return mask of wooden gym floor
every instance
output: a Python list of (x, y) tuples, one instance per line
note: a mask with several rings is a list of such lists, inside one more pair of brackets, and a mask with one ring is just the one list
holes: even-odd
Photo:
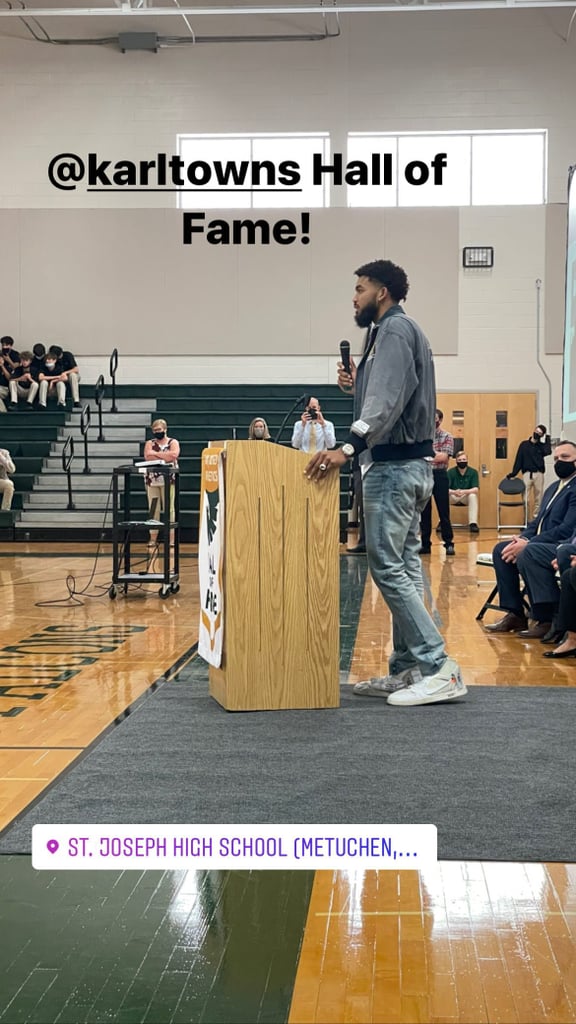
[[(313, 881), (306, 872), (34, 873), (28, 857), (0, 857), (0, 914), (10, 926), (0, 929), (0, 1022), (223, 1021), (358, 1022), (576, 1022), (576, 864), (445, 862), (423, 872), (317, 872)], [(3, 611), (0, 699), (0, 830), (11, 822), (160, 678), (169, 678), (196, 654), (198, 608), (195, 549), (183, 547), (181, 592), (163, 601), (150, 585), (109, 601), (110, 555), (106, 548), (94, 567), (94, 547), (15, 545), (0, 550), (0, 589)], [(489, 589), (477, 579), (492, 580), (491, 569), (476, 569), (476, 554), (491, 550), (497, 535), (484, 531), (474, 541), (462, 530), (456, 532), (456, 557), (447, 559), (439, 543), (425, 560), (434, 604), (450, 651), (461, 663), (466, 681), (472, 685), (575, 686), (576, 662), (545, 663), (539, 642), (488, 636), (474, 618)], [(389, 648), (389, 616), (368, 577), (358, 621), (349, 681), (384, 672)], [(352, 574), (360, 558), (348, 555), (341, 566)], [(79, 603), (68, 598), (67, 577)]]

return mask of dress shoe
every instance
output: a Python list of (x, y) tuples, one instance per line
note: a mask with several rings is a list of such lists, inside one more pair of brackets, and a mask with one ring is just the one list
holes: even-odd
[(478, 525), (475, 523), (471, 523), (469, 526), (469, 532), (472, 533), (479, 533), (480, 531)]
[(495, 623), (484, 627), (486, 631), (493, 633), (507, 633), (514, 632), (525, 629), (526, 625), (526, 619), (512, 612), (507, 612), (502, 619)]
[(447, 543), (446, 545), (445, 543), (446, 555), (449, 556), (454, 556), (455, 554), (455, 549), (453, 544), (451, 543)]
[(366, 548), (365, 544), (358, 544), (352, 548), (348, 548), (346, 552), (348, 554), (366, 554)]
[(546, 635), (541, 639), (541, 643), (546, 644), (553, 644), (556, 646), (561, 642), (565, 634), (563, 630), (558, 630), (554, 623), (553, 623), (550, 629)]
[(550, 631), (551, 623), (534, 623), (533, 625), (518, 632), (518, 636), (523, 639), (542, 639)]
[(543, 657), (550, 659), (555, 659), (576, 658), (576, 649), (572, 649), (565, 651), (554, 651), (544, 652)]

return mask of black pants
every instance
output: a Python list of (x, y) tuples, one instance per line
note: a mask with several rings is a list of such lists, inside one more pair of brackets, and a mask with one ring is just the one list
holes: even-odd
[(576, 632), (576, 567), (571, 567), (563, 572), (561, 578), (561, 585), (560, 604), (557, 621), (558, 631), (565, 631)]
[(354, 496), (356, 500), (357, 508), (358, 530), (358, 544), (365, 544), (364, 516), (363, 503), (362, 474), (357, 460), (355, 458), (353, 466), (353, 482)]
[(434, 483), (432, 497), (423, 511), (421, 517), (421, 533), (422, 545), (426, 547), (430, 546), (431, 539), (432, 505), (432, 498), (434, 499), (440, 520), (441, 535), (444, 544), (452, 544), (454, 535), (450, 520), (449, 486), (447, 469), (436, 469), (433, 473)]

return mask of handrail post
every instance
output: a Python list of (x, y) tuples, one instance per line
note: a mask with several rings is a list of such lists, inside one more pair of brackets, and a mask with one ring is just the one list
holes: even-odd
[(71, 475), (71, 465), (74, 458), (74, 441), (71, 435), (67, 437), (67, 438), (62, 451), (62, 470), (67, 473), (68, 495), (68, 510), (74, 510), (76, 506), (73, 502)]
[(112, 397), (111, 412), (115, 413), (118, 411), (116, 406), (115, 395), (115, 378), (118, 365), (118, 350), (115, 348), (112, 353), (110, 359), (110, 373), (112, 384)]
[(102, 404), (105, 392), (105, 385), (104, 376), (101, 374), (96, 382), (94, 399), (97, 406), (99, 427), (98, 442), (105, 442), (105, 437), (103, 433), (102, 414)]
[(82, 408), (81, 415), (80, 429), (84, 439), (84, 466), (83, 473), (87, 474), (91, 473), (88, 463), (88, 432), (91, 421), (91, 412), (90, 405), (88, 404)]

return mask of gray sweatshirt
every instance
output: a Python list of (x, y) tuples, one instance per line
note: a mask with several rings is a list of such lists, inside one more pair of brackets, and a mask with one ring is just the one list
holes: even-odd
[(350, 440), (359, 454), (368, 447), (371, 457), (361, 456), (361, 463), (373, 461), (393, 461), (412, 458), (433, 457), (432, 439), (434, 435), (436, 397), (434, 364), (429, 342), (418, 324), (406, 315), (399, 304), (389, 309), (379, 323), (375, 344), (358, 366), (355, 388), (354, 412), (355, 420), (351, 427)]

